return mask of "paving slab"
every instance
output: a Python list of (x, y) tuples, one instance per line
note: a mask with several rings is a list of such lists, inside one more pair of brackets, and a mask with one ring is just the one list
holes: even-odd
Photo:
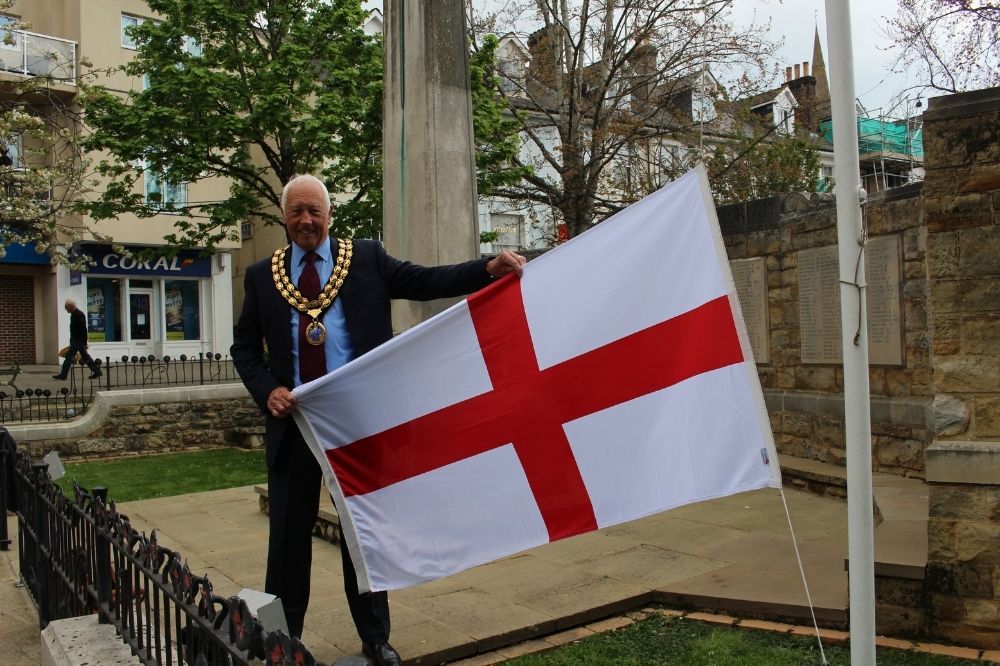
[[(715, 609), (738, 617), (805, 618), (805, 601), (780, 493), (766, 489), (697, 504), (543, 546), (437, 581), (390, 593), (393, 624), (392, 641), (409, 663), (439, 663), (488, 655), (483, 664), (526, 640), (558, 641), (592, 634), (581, 626), (663, 602), (701, 610)], [(265, 566), (268, 517), (258, 510), (258, 494), (252, 486), (120, 505), (138, 530), (156, 530), (161, 545), (180, 551), (197, 573), (207, 573), (220, 594), (230, 594), (244, 587), (261, 589)], [(843, 501), (786, 489), (785, 496), (793, 521), (820, 623), (839, 627), (846, 621), (847, 581), (842, 563), (846, 552), (846, 508)], [(351, 622), (342, 591), (341, 557), (338, 547), (315, 538), (312, 599), (303, 638), (317, 658), (328, 663), (342, 656), (360, 654), (360, 643)], [(5, 663), (37, 664), (39, 637), (36, 616), (16, 583), (16, 563), (10, 551), (0, 554), (0, 643), (18, 657)], [(7, 521), (16, 531), (16, 518)]]
[[(656, 599), (666, 604), (696, 607), (754, 617), (774, 618), (801, 621), (810, 617), (806, 596), (797, 571), (785, 575), (734, 565), (671, 584), (657, 590)], [(818, 621), (839, 626), (845, 625), (847, 620), (847, 598), (846, 575), (838, 576), (832, 575), (827, 578), (816, 578), (810, 586), (810, 594)]]

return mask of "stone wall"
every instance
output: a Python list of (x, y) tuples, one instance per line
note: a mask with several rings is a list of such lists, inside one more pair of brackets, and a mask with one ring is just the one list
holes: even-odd
[(943, 428), (927, 451), (927, 476), (930, 497), (926, 586), (929, 630), (935, 635), (968, 645), (1000, 649), (1000, 87), (981, 91), (931, 99), (924, 120), (926, 176), (924, 187), (929, 283), (929, 326), (932, 340), (931, 367), (936, 400), (970, 416), (967, 429)]
[(32, 456), (38, 458), (55, 449), (64, 458), (102, 457), (146, 453), (156, 453), (225, 446), (258, 446), (262, 445), (263, 418), (241, 383), (212, 386), (150, 389), (131, 391), (99, 392), (94, 403), (83, 416), (69, 423), (13, 425), (7, 428), (18, 443), (28, 448)]
[[(920, 477), (924, 475), (924, 452), (933, 441), (958, 438), (977, 440), (1000, 438), (1000, 88), (932, 99), (924, 116), (925, 182), (880, 192), (868, 200), (862, 211), (870, 235), (869, 254), (877, 243), (891, 260), (874, 266), (868, 277), (868, 302), (875, 302), (876, 272), (897, 291), (898, 303), (872, 316), (899, 325), (892, 337), (899, 356), (871, 353), (870, 380), (874, 470)], [(830, 351), (840, 346), (838, 330), (823, 337), (826, 354), (816, 354), (818, 306), (810, 308), (818, 289), (804, 284), (804, 274), (818, 270), (816, 257), (831, 251), (837, 240), (833, 197), (795, 195), (726, 207), (718, 212), (730, 261), (755, 260), (764, 265), (766, 314), (746, 318), (758, 329), (759, 369), (779, 453), (837, 464), (844, 463), (843, 376), (839, 358), (830, 358)], [(838, 289), (836, 271), (825, 270), (823, 290), (828, 296)], [(886, 281), (886, 270), (899, 272)], [(874, 351), (874, 335), (868, 341)]]
[[(842, 465), (845, 459), (843, 389), (843, 372), (840, 362), (810, 363), (802, 362), (803, 328), (800, 315), (800, 252), (834, 246), (837, 240), (835, 205), (831, 196), (808, 198), (795, 194), (786, 197), (720, 209), (720, 220), (729, 260), (760, 258), (766, 262), (766, 361), (757, 365), (779, 453)], [(899, 239), (899, 291), (901, 364), (872, 366), (870, 370), (872, 401), (873, 462), (876, 470), (919, 476), (923, 475), (923, 451), (933, 438), (935, 423), (930, 364), (927, 307), (926, 233), (918, 184), (884, 192), (872, 198), (863, 210), (871, 237)], [(834, 277), (827, 286), (830, 291), (838, 289)]]
[(927, 261), (931, 286), (929, 294), (932, 327), (934, 384), (937, 395), (967, 410), (971, 416), (968, 432), (941, 432), (944, 438), (983, 439), (1000, 438), (1000, 87), (981, 91), (932, 99), (925, 118), (926, 177), (923, 196), (927, 222)]
[(928, 628), (932, 635), (965, 645), (1000, 649), (1000, 442), (941, 441), (934, 444), (927, 450), (927, 479), (929, 487), (928, 554), (925, 587)]

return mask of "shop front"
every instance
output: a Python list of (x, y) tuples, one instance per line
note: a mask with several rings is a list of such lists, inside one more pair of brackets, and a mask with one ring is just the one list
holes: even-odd
[[(73, 298), (86, 313), (91, 355), (118, 359), (124, 356), (196, 356), (201, 352), (227, 354), (232, 341), (232, 322), (230, 256), (226, 253), (202, 256), (198, 251), (182, 251), (174, 256), (162, 254), (141, 258), (115, 252), (110, 245), (89, 245), (81, 248), (92, 260), (92, 266), (85, 272), (65, 270), (64, 298)], [(132, 253), (149, 248), (128, 248)]]

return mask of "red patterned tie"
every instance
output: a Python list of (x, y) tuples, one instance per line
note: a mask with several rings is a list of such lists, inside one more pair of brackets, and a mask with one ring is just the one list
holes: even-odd
[[(305, 313), (299, 312), (298, 344), (300, 369), (300, 379), (303, 384), (327, 374), (324, 345), (314, 345), (309, 343), (306, 338), (306, 329), (313, 319)], [(310, 251), (304, 256), (305, 263), (299, 281), (298, 287), (303, 296), (311, 301), (317, 299), (320, 293), (319, 277), (314, 262), (320, 258), (314, 251)]]

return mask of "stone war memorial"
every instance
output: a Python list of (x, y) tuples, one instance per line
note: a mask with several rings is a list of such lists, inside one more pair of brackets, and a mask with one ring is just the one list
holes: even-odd
[[(870, 369), (873, 471), (926, 479), (929, 493), (926, 566), (922, 579), (881, 577), (876, 566), (879, 632), (929, 633), (968, 645), (1000, 647), (1000, 87), (932, 99), (924, 117), (925, 181), (879, 192), (862, 206), (869, 239), (865, 252)], [(845, 497), (843, 477), (827, 478), (792, 468), (791, 458), (843, 466), (845, 458), (844, 413), (835, 201), (792, 195), (720, 208), (719, 216), (779, 453), (790, 458), (783, 482)]]

